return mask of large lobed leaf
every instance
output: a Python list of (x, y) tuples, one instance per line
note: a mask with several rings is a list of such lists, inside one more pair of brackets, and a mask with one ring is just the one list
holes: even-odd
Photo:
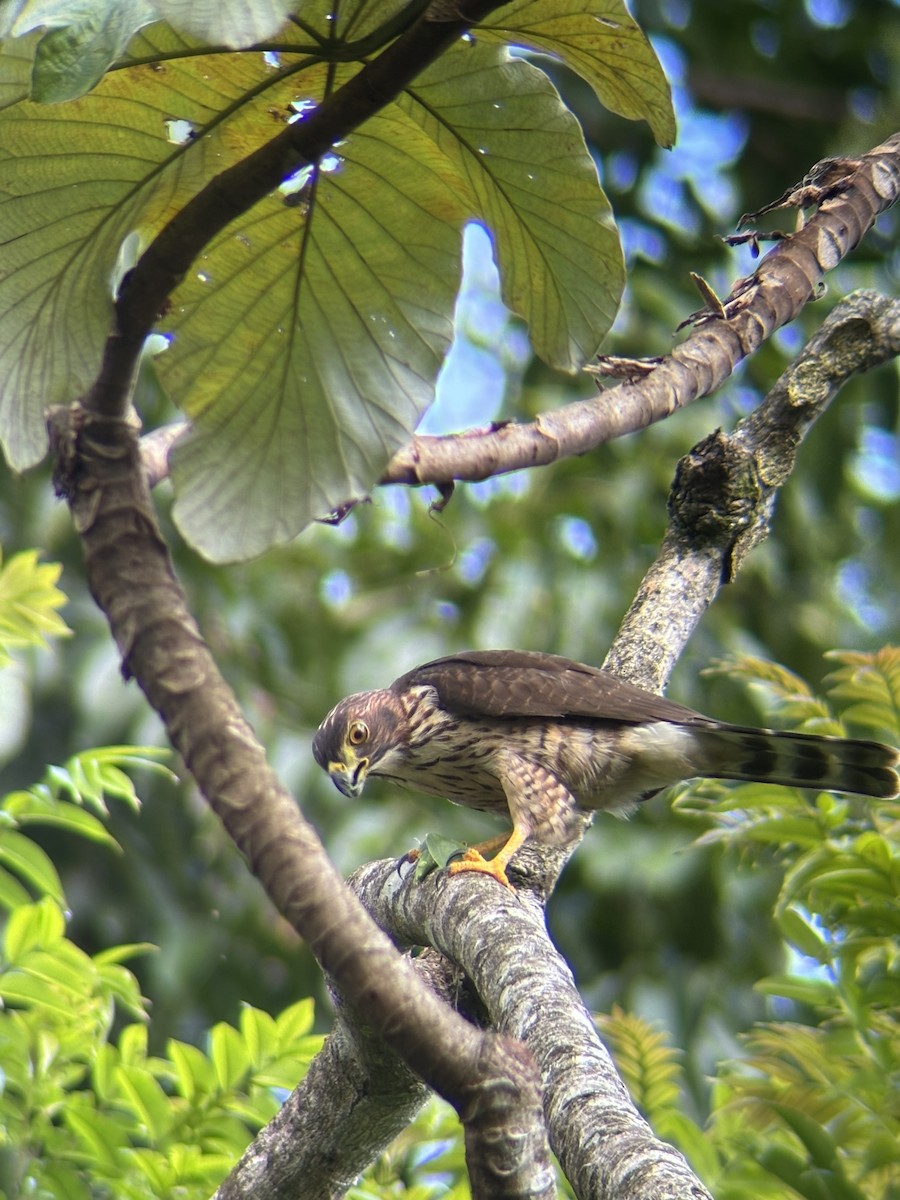
[(669, 86), (648, 41), (620, 0), (593, 0), (588, 6), (581, 0), (520, 0), (498, 10), (479, 32), (479, 37), (497, 39), (548, 54), (563, 61), (592, 87), (601, 103), (610, 110), (628, 118), (647, 120), (659, 144), (670, 147), (675, 137), (675, 122)]
[[(506, 302), (527, 320), (536, 352), (556, 367), (574, 371), (595, 351), (615, 312), (624, 276), (617, 236), (579, 127), (544, 74), (497, 43), (506, 38), (568, 58), (612, 108), (649, 119), (661, 141), (668, 137), (666, 85), (647, 45), (620, 3), (606, 0), (600, 19), (543, 2), (510, 5), (505, 24), (458, 43), (388, 107), (334, 148), (317, 170), (267, 198), (210, 243), (159, 324), (172, 343), (158, 361), (160, 376), (195, 428), (173, 457), (177, 521), (188, 539), (215, 560), (246, 557), (293, 536), (313, 519), (368, 491), (433, 399), (435, 377), (450, 341), (463, 223), (481, 219), (492, 233)], [(305, 28), (282, 35), (278, 62), (260, 53), (202, 52), (164, 25), (150, 26), (130, 43), (129, 58), (86, 97), (60, 106), (42, 106), (7, 87), (0, 125), (0, 436), (12, 465), (25, 468), (45, 452), (45, 405), (69, 399), (92, 383), (112, 314), (112, 280), (121, 244), (135, 230), (144, 246), (212, 175), (233, 165), (311, 103), (319, 103), (358, 69), (358, 64), (329, 65), (309, 52), (317, 35), (376, 43), (377, 27), (404, 6), (360, 1), (337, 9), (313, 1), (302, 9)], [(13, 40), (0, 61), (0, 75), (23, 80), (28, 48)]]

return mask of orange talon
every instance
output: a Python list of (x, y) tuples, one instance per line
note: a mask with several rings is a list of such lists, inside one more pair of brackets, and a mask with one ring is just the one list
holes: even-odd
[(505, 873), (505, 862), (500, 861), (500, 856), (492, 860), (488, 860), (475, 848), (470, 848), (463, 854), (462, 858), (450, 864), (447, 872), (452, 875), (467, 872), (475, 872), (487, 874), (509, 889), (514, 890)]
[[(514, 825), (513, 830), (508, 834), (501, 835), (468, 849), (460, 860), (451, 864), (448, 869), (450, 874), (472, 871), (487, 874), (511, 890), (515, 890), (506, 875), (506, 867), (516, 852), (526, 840), (529, 832), (527, 828)], [(482, 851), (493, 851), (500, 847), (494, 858), (490, 860), (485, 859)]]

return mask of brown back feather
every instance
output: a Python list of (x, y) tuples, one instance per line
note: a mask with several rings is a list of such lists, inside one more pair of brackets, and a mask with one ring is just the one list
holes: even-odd
[(665, 721), (682, 724), (706, 724), (712, 721), (693, 710), (630, 684), (605, 671), (556, 655), (515, 650), (465, 651), (426, 663), (397, 678), (390, 689), (398, 693), (416, 685), (433, 686), (444, 710), (465, 716), (581, 718), (637, 724), (649, 721)]

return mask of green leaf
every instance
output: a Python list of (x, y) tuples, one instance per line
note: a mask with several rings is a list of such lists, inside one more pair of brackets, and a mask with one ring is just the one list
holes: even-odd
[(60, 879), (55, 867), (46, 853), (27, 837), (13, 830), (0, 829), (0, 861), (10, 868), (41, 892), (54, 900), (61, 906), (65, 906), (65, 899)]
[(454, 857), (463, 854), (467, 848), (465, 844), (457, 840), (436, 832), (430, 832), (425, 835), (425, 844), (420, 850), (416, 865), (416, 879), (422, 879), (435, 868), (445, 868)]
[(65, 1020), (71, 1017), (72, 1009), (71, 998), (47, 981), (18, 971), (0, 975), (0, 999), (8, 1005), (43, 1008), (57, 1018)]
[(244, 1080), (250, 1068), (249, 1056), (238, 1032), (231, 1026), (225, 1023), (218, 1023), (209, 1033), (210, 1057), (214, 1066), (219, 1087), (223, 1092), (231, 1090)]
[(62, 569), (59, 564), (39, 564), (37, 550), (27, 550), (14, 555), (0, 570), (0, 666), (8, 659), (7, 648), (47, 645), (50, 638), (70, 635), (71, 631), (56, 611), (68, 601), (66, 595), (56, 587)]
[[(98, 811), (107, 813), (106, 798), (113, 797), (124, 801), (137, 812), (140, 804), (133, 782), (116, 764), (117, 754), (101, 750), (84, 752), (69, 759), (63, 768), (66, 774), (67, 789), (75, 803), (90, 804)], [(154, 762), (141, 763), (171, 776), (171, 772)], [(134, 756), (129, 756), (131, 765), (137, 765), (139, 760)]]
[[(185, 162), (184, 148), (168, 142), (165, 121), (175, 115), (201, 124), (215, 116), (216, 106), (236, 98), (243, 86), (235, 80), (238, 65), (230, 55), (217, 72), (217, 89), (193, 97), (186, 77), (203, 78), (195, 63), (188, 72), (169, 65), (161, 74), (145, 66), (108, 73), (91, 94), (57, 107), (12, 100), (0, 116), (0, 217), (4, 262), (0, 293), (0, 435), (12, 465), (21, 469), (41, 458), (47, 446), (42, 411), (50, 403), (69, 400), (93, 380), (112, 314), (111, 278), (124, 237), (138, 226), (152, 234), (193, 194), (202, 176), (206, 147), (193, 147), (193, 161)], [(188, 45), (160, 24), (149, 28), (161, 40), (151, 45), (140, 34), (131, 47), (133, 52), (187, 51)]]
[(75, 831), (99, 841), (115, 842), (96, 820), (73, 806), (87, 804), (105, 816), (108, 812), (106, 798), (111, 797), (121, 800), (137, 811), (140, 803), (134, 784), (121, 768), (149, 770), (173, 780), (177, 778), (161, 760), (171, 758), (171, 752), (166, 748), (124, 745), (95, 748), (83, 751), (69, 759), (62, 766), (52, 765), (47, 768), (43, 781), (29, 790), (13, 793), (5, 799), (3, 809), (20, 823), (66, 823)]
[(94, 962), (99, 966), (103, 967), (120, 963), (135, 957), (158, 952), (159, 948), (154, 943), (140, 943), (120, 944), (99, 952), (93, 956)]
[(786, 1104), (770, 1101), (772, 1108), (799, 1138), (808, 1152), (813, 1163), (818, 1167), (831, 1171), (840, 1170), (834, 1138), (821, 1124), (804, 1113)]
[(51, 1197), (64, 1197), (68, 1200), (95, 1200), (96, 1193), (85, 1182), (83, 1172), (64, 1163), (44, 1161), (39, 1166), (39, 1195)]
[(176, 1085), (180, 1094), (192, 1105), (196, 1104), (197, 1095), (209, 1095), (216, 1085), (215, 1069), (209, 1059), (197, 1047), (171, 1039), (167, 1044), (167, 1053), (175, 1069)]
[(303, 999), (285, 1009), (276, 1019), (276, 1024), (279, 1041), (279, 1049), (282, 1053), (293, 1049), (299, 1040), (306, 1036), (312, 1028), (314, 1019), (314, 1003), (312, 999)]
[(900, 1142), (894, 1137), (883, 1131), (876, 1131), (866, 1148), (865, 1155), (865, 1165), (867, 1170), (877, 1170), (882, 1167), (895, 1165), (900, 1166)]
[[(780, 814), (770, 818), (752, 818), (740, 832), (743, 840), (780, 845), (791, 844), (800, 847), (814, 847), (820, 844), (821, 835), (809, 813), (792, 816)], [(768, 806), (772, 806), (774, 785), (754, 784), (740, 789), (743, 796), (751, 789), (758, 791), (761, 800), (766, 800), (763, 791), (768, 792)]]
[(890, 898), (896, 896), (896, 887), (889, 878), (878, 871), (852, 866), (820, 871), (815, 878), (815, 886), (834, 895), (854, 901), (865, 895), (878, 895)]
[(278, 1053), (278, 1036), (276, 1022), (268, 1013), (245, 1004), (242, 1008), (240, 1019), (240, 1030), (251, 1066), (255, 1071), (263, 1064), (275, 1058)]
[(846, 706), (845, 715), (848, 720), (882, 736), (886, 734), (894, 739), (900, 738), (900, 647), (888, 646), (872, 654), (838, 651), (831, 652), (828, 657), (844, 664), (829, 677), (829, 694), (840, 700)]
[(521, 0), (502, 7), (478, 27), (477, 38), (487, 40), (501, 36), (506, 41), (558, 57), (593, 88), (600, 102), (611, 111), (628, 118), (647, 120), (661, 146), (671, 146), (675, 137), (675, 120), (668, 83), (650, 44), (627, 10), (623, 0), (594, 0), (589, 6), (576, 0)]
[(818, 1008), (828, 1008), (834, 1005), (836, 994), (835, 985), (825, 980), (808, 979), (790, 975), (776, 975), (762, 979), (755, 984), (755, 990), (764, 994), (787, 998)]
[(31, 978), (47, 984), (68, 999), (70, 1005), (78, 1005), (95, 994), (97, 974), (91, 959), (71, 942), (62, 939), (48, 950), (34, 949), (19, 959), (17, 969), (28, 974)]
[(106, 1105), (115, 1097), (115, 1068), (118, 1064), (119, 1057), (115, 1048), (106, 1041), (97, 1046), (91, 1069), (91, 1078), (97, 1098)]
[(534, 349), (543, 360), (563, 370), (576, 371), (592, 356), (615, 316), (624, 282), (624, 265), (610, 207), (602, 191), (580, 126), (544, 73), (520, 60), (510, 61), (499, 47), (461, 44), (443, 56), (415, 81), (397, 104), (418, 123), (445, 157), (447, 178), (462, 180), (474, 217), (483, 221), (493, 236), (505, 303), (526, 320)]
[(837, 734), (841, 733), (824, 702), (813, 694), (811, 688), (803, 679), (778, 663), (748, 655), (735, 655), (718, 661), (713, 667), (707, 669), (703, 674), (723, 674), (732, 679), (743, 679), (762, 695), (765, 709), (776, 711), (789, 726), (796, 727), (802, 725), (810, 732)]
[(120, 1065), (115, 1072), (116, 1080), (124, 1096), (137, 1119), (146, 1129), (149, 1137), (156, 1143), (167, 1134), (174, 1120), (174, 1111), (168, 1098), (159, 1083), (146, 1068), (134, 1065), (128, 1066)]
[(119, 1178), (123, 1173), (123, 1160), (120, 1152), (128, 1143), (127, 1135), (118, 1122), (78, 1101), (79, 1097), (70, 1096), (62, 1107), (62, 1119), (75, 1135), (78, 1142), (92, 1160), (92, 1169), (99, 1167), (108, 1178)]
[[(215, 561), (246, 557), (294, 536), (308, 522), (369, 491), (394, 451), (404, 444), (433, 398), (437, 368), (449, 343), (459, 264), (461, 226), (466, 218), (482, 218), (495, 238), (505, 302), (527, 320), (536, 351), (550, 363), (572, 371), (592, 355), (613, 318), (622, 286), (622, 260), (609, 209), (578, 126), (544, 75), (524, 62), (506, 62), (499, 48), (460, 46), (441, 57), (402, 97), (336, 148), (333, 167), (308, 184), (307, 215), (275, 198), (261, 206), (244, 236), (228, 230), (207, 249), (201, 269), (180, 288), (172, 348), (156, 366), (171, 394), (184, 395), (194, 431), (175, 445), (170, 461), (177, 497), (173, 513), (183, 535)], [(250, 291), (248, 240), (260, 291)], [(325, 77), (309, 74), (311, 93), (316, 97)], [(231, 465), (226, 477), (219, 468), (224, 455)]]
[(121, 1062), (126, 1066), (139, 1065), (145, 1063), (147, 1056), (148, 1032), (146, 1025), (134, 1023), (123, 1028), (119, 1037), (118, 1048)]
[(662, 1120), (658, 1119), (654, 1122), (654, 1131), (662, 1138), (673, 1143), (686, 1157), (694, 1170), (705, 1180), (713, 1180), (721, 1169), (721, 1161), (714, 1141), (712, 1141), (707, 1130), (701, 1128), (684, 1113), (675, 1109), (668, 1109)]
[[(900, 868), (900, 847), (896, 851), (888, 839), (875, 831), (867, 831), (854, 840), (853, 849), (863, 860), (870, 863), (886, 876), (890, 877), (896, 866)], [(897, 876), (900, 881), (900, 869)]]
[(33, 897), (18, 881), (14, 876), (4, 869), (0, 868), (0, 906), (8, 910), (14, 910), (31, 903)]
[(58, 905), (48, 898), (35, 903), (30, 903), (18, 909), (9, 917), (3, 937), (4, 957), (8, 964), (16, 965), (32, 950), (38, 947), (46, 948), (55, 946), (63, 939), (65, 931), (65, 921)]
[(679, 1097), (679, 1083), (682, 1074), (677, 1052), (667, 1044), (666, 1036), (641, 1017), (624, 1011), (615, 1004), (610, 1015), (595, 1016), (595, 1020), (604, 1037), (609, 1040), (617, 1065), (625, 1080), (633, 1097), (656, 1127), (663, 1118), (676, 1111)]
[[(177, 293), (161, 328), (174, 339), (156, 369), (195, 424), (192, 436), (172, 454), (177, 519), (184, 533), (211, 558), (246, 557), (293, 536), (311, 520), (368, 491), (433, 399), (435, 375), (451, 338), (462, 224), (480, 218), (493, 232), (506, 302), (528, 321), (535, 348), (547, 361), (571, 372), (593, 354), (615, 313), (624, 275), (618, 239), (579, 127), (544, 74), (495, 45), (459, 43), (431, 67), (399, 99), (351, 135), (291, 194), (274, 193), (213, 241)], [(53, 109), (21, 101), (0, 114), (0, 225), (5, 231), (7, 270), (0, 284), (0, 432), (12, 464), (24, 468), (44, 453), (44, 407), (85, 387), (93, 379), (110, 319), (109, 284), (123, 240), (135, 230), (144, 246), (212, 174), (233, 165), (262, 142), (299, 96), (313, 103), (351, 76), (357, 66), (324, 67), (298, 55), (306, 33), (288, 31), (279, 55), (288, 62), (290, 39), (298, 38), (295, 73), (269, 67), (261, 55), (197, 54), (169, 28), (153, 24), (134, 39), (128, 51), (141, 62), (109, 72), (91, 94)], [(174, 119), (203, 136), (166, 140)]]
[(14, 792), (4, 798), (1, 812), (20, 826), (37, 824), (63, 828), (97, 842), (117, 848), (115, 840), (102, 823), (94, 816), (66, 801), (60, 801), (39, 785), (31, 790)]
[[(135, 1172), (142, 1176), (149, 1186), (149, 1194), (154, 1197), (171, 1196), (174, 1182), (174, 1174), (169, 1155), (146, 1147), (141, 1147), (130, 1151), (129, 1162)], [(143, 1195), (147, 1194), (147, 1188), (142, 1188), (138, 1194)]]
[[(95, 86), (115, 60), (119, 58), (138, 29), (157, 18), (153, 7), (144, 0), (122, 0), (112, 5), (105, 0), (82, 0), (77, 7), (77, 19), (49, 31), (40, 39), (35, 54), (32, 81), (32, 98), (39, 103), (55, 103), (77, 98)], [(29, 8), (27, 28), (32, 29), (37, 24), (56, 23), (35, 19), (34, 10)], [(71, 10), (76, 6), (66, 5)]]
[(223, 44), (234, 49), (248, 46), (273, 36), (283, 25), (288, 14), (297, 7), (296, 0), (155, 0), (155, 6), (161, 16), (173, 27), (215, 44)]
[(820, 963), (827, 963), (831, 961), (832, 955), (831, 949), (818, 932), (795, 908), (788, 908), (777, 914), (778, 925), (785, 939), (803, 954), (813, 958)]
[(820, 1186), (811, 1185), (807, 1163), (805, 1159), (783, 1145), (773, 1144), (762, 1149), (759, 1160), (763, 1168), (787, 1184), (809, 1200), (827, 1200), (827, 1192)]
[(130, 971), (114, 963), (98, 964), (98, 955), (93, 960), (97, 967), (97, 990), (115, 1000), (118, 1007), (125, 1010), (132, 1016), (146, 1019), (146, 1007), (136, 978)]

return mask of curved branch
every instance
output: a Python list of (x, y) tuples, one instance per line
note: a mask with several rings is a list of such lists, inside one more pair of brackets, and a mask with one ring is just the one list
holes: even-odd
[(458, 1015), (429, 989), (343, 884), (316, 835), (272, 769), (191, 616), (172, 567), (143, 474), (136, 429), (127, 422), (91, 413), (76, 405), (51, 414), (51, 439), (57, 459), (57, 487), (67, 497), (84, 548), (86, 571), (92, 595), (108, 619), (127, 677), (134, 677), (165, 724), (169, 736), (208, 801), (278, 909), (308, 943), (324, 969), (336, 979), (345, 995), (410, 1067), (454, 1105), (465, 1125), (472, 1194), (482, 1200), (553, 1195), (553, 1185), (535, 1068), (525, 1049), (492, 1032), (481, 1032)]
[(778, 490), (788, 481), (804, 437), (851, 376), (874, 368), (900, 354), (900, 300), (861, 290), (840, 302), (753, 413), (739, 422), (733, 434), (712, 433), (680, 461), (670, 499), (670, 520), (658, 557), (645, 576), (604, 665), (616, 673), (653, 690), (661, 690), (696, 625), (722, 585), (731, 581), (749, 551), (767, 536)]
[(461, 967), (471, 979), (496, 1028), (525, 1043), (540, 1068), (544, 1093), (544, 1105), (553, 1148), (579, 1200), (644, 1200), (650, 1195), (702, 1200), (710, 1197), (678, 1151), (656, 1137), (634, 1106), (582, 1002), (567, 964), (555, 949), (546, 930), (542, 905), (530, 892), (506, 893), (485, 879), (436, 873), (424, 881), (400, 880), (393, 862), (378, 862), (362, 867), (348, 881), (378, 923), (409, 944), (432, 945)]
[[(524, 468), (546, 465), (582, 453), (657, 422), (718, 388), (740, 362), (784, 324), (795, 318), (815, 293), (821, 278), (858, 245), (879, 214), (900, 199), (900, 134), (894, 135), (849, 166), (838, 193), (822, 201), (817, 212), (800, 231), (785, 238), (761, 260), (754, 274), (738, 282), (722, 305), (722, 315), (702, 313), (696, 328), (644, 378), (604, 390), (597, 396), (537, 416), (535, 420), (441, 436), (417, 435), (392, 458), (378, 483), (445, 486), (459, 480), (472, 482)], [(173, 444), (188, 429), (187, 423), (177, 423), (155, 431), (143, 438), (144, 463), (152, 486), (168, 474), (167, 455)]]
[(900, 134), (894, 135), (859, 159), (843, 180), (841, 193), (825, 201), (802, 230), (785, 238), (763, 258), (753, 275), (739, 281), (722, 305), (724, 315), (704, 314), (701, 323), (646, 378), (602, 391), (599, 396), (539, 415), (534, 421), (446, 436), (417, 436), (391, 460), (380, 482), (414, 485), (473, 481), (527, 467), (545, 465), (563, 458), (582, 454), (602, 444), (655, 423), (719, 387), (740, 362), (783, 325), (795, 318), (815, 293), (821, 278), (858, 245), (879, 214), (900, 200)]
[[(351, 882), (379, 924), (398, 940), (435, 946), (467, 971), (497, 1026), (526, 1042), (541, 1069), (551, 1141), (580, 1200), (619, 1200), (630, 1195), (703, 1196), (705, 1192), (676, 1153), (652, 1134), (627, 1097), (577, 993), (542, 924), (541, 905), (565, 859), (558, 851), (551, 859), (526, 846), (513, 861), (511, 871), (526, 884), (514, 897), (473, 878), (435, 875), (414, 886), (399, 880), (393, 863), (374, 863), (358, 871)], [(777, 489), (787, 481), (803, 437), (846, 380), (900, 354), (900, 300), (860, 291), (840, 303), (755, 412), (742, 421), (733, 435), (713, 434), (680, 463), (671, 500), (672, 515), (663, 545), (615, 639), (605, 665), (641, 686), (661, 690), (695, 626), (725, 580), (732, 578), (749, 549), (765, 537)]]

